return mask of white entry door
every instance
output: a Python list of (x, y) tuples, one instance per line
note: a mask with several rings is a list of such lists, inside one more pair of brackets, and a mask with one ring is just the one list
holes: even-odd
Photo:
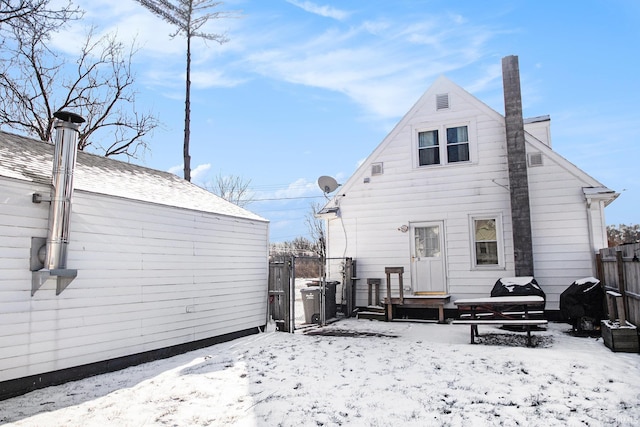
[(417, 295), (422, 294), (433, 294), (446, 293), (446, 278), (445, 267), (443, 222), (430, 222), (428, 223), (413, 223), (411, 226), (411, 243), (412, 259), (411, 257), (412, 288)]

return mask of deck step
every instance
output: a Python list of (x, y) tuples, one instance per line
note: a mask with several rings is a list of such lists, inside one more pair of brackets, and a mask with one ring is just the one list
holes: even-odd
[(386, 312), (384, 307), (380, 306), (368, 306), (361, 311), (358, 311), (357, 316), (358, 319), (364, 319), (375, 320), (386, 321)]

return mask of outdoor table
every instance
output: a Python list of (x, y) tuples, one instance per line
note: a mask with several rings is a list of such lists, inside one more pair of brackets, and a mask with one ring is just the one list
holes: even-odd
[[(545, 324), (548, 322), (543, 319), (530, 319), (530, 309), (532, 308), (544, 306), (544, 298), (536, 295), (529, 296), (510, 296), (479, 298), (461, 299), (453, 301), (460, 311), (470, 311), (470, 319), (461, 319), (453, 321), (454, 324), (467, 324), (471, 326), (471, 343), (475, 344), (474, 337), (478, 335), (478, 331), (477, 326), (481, 324), (516, 325), (525, 326), (527, 333), (527, 338), (528, 346), (531, 346), (531, 326)], [(487, 316), (477, 316), (484, 313)]]

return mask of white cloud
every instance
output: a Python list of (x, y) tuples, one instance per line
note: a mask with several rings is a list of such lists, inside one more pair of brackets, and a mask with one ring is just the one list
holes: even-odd
[[(197, 165), (196, 167), (192, 167), (191, 172), (191, 182), (203, 184), (207, 173), (211, 170), (211, 164), (209, 163)], [(183, 164), (170, 167), (167, 172), (174, 174), (180, 177), (184, 177), (184, 168)]]
[(309, 1), (287, 0), (287, 2), (308, 12), (321, 16), (330, 18), (341, 21), (349, 17), (350, 13), (346, 11), (342, 10), (329, 6), (320, 6), (314, 3)]
[(500, 64), (493, 64), (485, 68), (485, 73), (481, 75), (473, 82), (465, 87), (469, 92), (479, 92), (485, 90), (490, 87), (493, 88), (493, 86), (501, 84), (502, 80), (502, 69)]
[[(225, 75), (223, 71), (210, 69), (208, 70), (201, 69), (203, 70), (192, 71), (191, 76), (191, 80), (194, 87), (199, 89), (215, 87), (234, 87), (240, 85), (248, 79), (238, 78), (232, 78)], [(184, 83), (184, 75), (182, 79)]]
[(368, 21), (359, 26), (340, 29), (332, 28), (305, 40), (296, 39), (294, 44), (281, 39), (274, 48), (266, 48), (254, 53), (249, 53), (247, 57), (256, 72), (270, 78), (339, 92), (344, 94), (362, 107), (365, 112), (382, 119), (396, 118), (408, 109), (434, 78), (440, 75), (466, 66), (482, 56), (483, 47), (493, 32), (466, 24), (463, 28), (451, 28), (460, 19), (442, 21), (435, 18), (427, 22), (380, 22), (377, 26)]
[(181, 165), (176, 165), (171, 167), (166, 171), (173, 174), (174, 174), (181, 177), (183, 176), (183, 172), (184, 168), (183, 164), (179, 164)]
[[(275, 20), (273, 26), (256, 26), (255, 21), (231, 19), (219, 20), (232, 27), (230, 42), (221, 46), (213, 42), (194, 40), (192, 82), (195, 88), (234, 87), (248, 81), (254, 73), (268, 78), (342, 93), (362, 108), (365, 114), (381, 120), (394, 120), (408, 109), (437, 76), (466, 66), (481, 57), (484, 46), (495, 32), (468, 23), (462, 15), (416, 16), (364, 20), (353, 25), (301, 31), (297, 23), (290, 20)], [(117, 29), (120, 38), (137, 39), (141, 49), (135, 60), (146, 63), (138, 80), (148, 85), (170, 89), (164, 96), (173, 97), (173, 90), (181, 94), (184, 83), (184, 40), (180, 37), (169, 39), (172, 27), (139, 5), (113, 7), (109, 1), (97, 0), (89, 5), (88, 0), (79, 0), (91, 13), (85, 21), (98, 20), (108, 28)], [(288, 0), (290, 4), (316, 14), (340, 20), (348, 18), (349, 12), (307, 1)], [(79, 26), (66, 35), (78, 39)], [(65, 46), (62, 38), (57, 45)]]
[(304, 178), (300, 178), (288, 185), (286, 189), (278, 190), (274, 193), (276, 198), (287, 198), (302, 197), (306, 196), (315, 195), (320, 191), (315, 182), (309, 182)]
[(191, 181), (194, 182), (203, 182), (204, 179), (206, 174), (210, 171), (211, 167), (211, 163), (205, 163), (207, 164), (202, 164), (198, 165), (194, 168), (192, 168), (191, 173)]
[[(114, 33), (124, 46), (136, 46), (135, 62), (144, 66), (143, 71), (139, 73), (138, 80), (148, 85), (169, 88), (184, 87), (186, 42), (183, 36), (170, 37), (176, 28), (135, 2), (118, 2), (99, 0), (77, 0), (77, 4), (86, 11), (83, 19), (71, 23), (64, 31), (53, 35), (52, 46), (59, 51), (72, 55), (79, 53), (90, 27), (96, 27), (95, 38)], [(242, 50), (242, 44), (236, 41), (220, 45), (216, 42), (196, 38), (192, 39), (192, 81), (195, 88), (224, 87), (232, 87), (242, 83), (245, 79), (230, 76), (223, 69), (225, 62), (217, 60), (220, 56), (230, 51)], [(202, 30), (209, 33), (221, 34), (227, 31), (223, 26), (240, 27), (239, 20), (227, 19), (209, 21)]]

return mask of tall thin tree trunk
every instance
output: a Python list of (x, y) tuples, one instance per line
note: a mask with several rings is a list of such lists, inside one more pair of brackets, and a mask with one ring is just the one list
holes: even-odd
[(191, 41), (191, 35), (189, 31), (187, 31), (187, 52), (186, 83), (185, 110), (184, 140), (183, 154), (184, 156), (184, 180), (191, 181), (190, 155), (189, 153), (190, 133), (190, 87), (191, 83), (190, 78), (190, 69), (191, 55), (190, 51)]

